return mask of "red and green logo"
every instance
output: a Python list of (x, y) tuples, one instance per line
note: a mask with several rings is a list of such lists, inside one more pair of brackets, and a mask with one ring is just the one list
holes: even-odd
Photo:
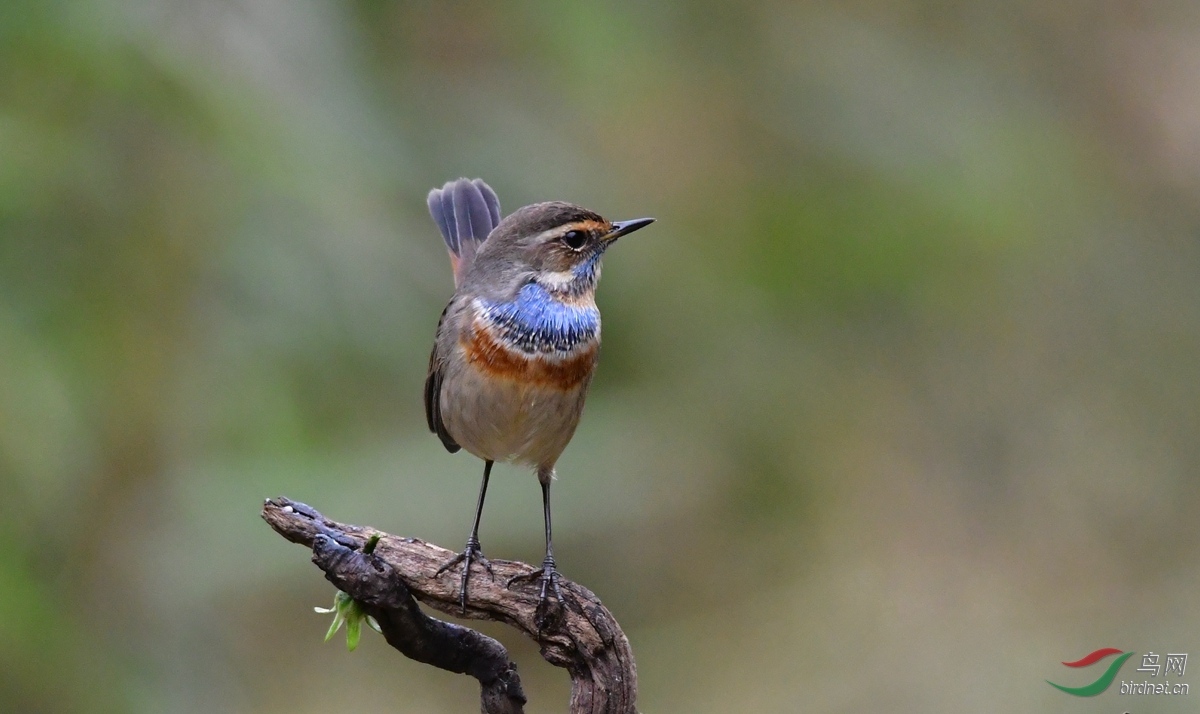
[(1105, 691), (1112, 683), (1116, 677), (1121, 667), (1134, 653), (1130, 652), (1124, 653), (1120, 650), (1115, 648), (1105, 648), (1097, 650), (1074, 662), (1063, 662), (1067, 667), (1080, 668), (1089, 666), (1116, 653), (1121, 656), (1112, 661), (1105, 672), (1091, 684), (1080, 687), (1068, 687), (1046, 680), (1049, 684), (1062, 691), (1075, 696), (1088, 697), (1097, 695)]

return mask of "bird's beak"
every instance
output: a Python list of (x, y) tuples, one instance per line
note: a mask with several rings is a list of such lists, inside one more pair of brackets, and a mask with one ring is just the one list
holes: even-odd
[(601, 239), (606, 243), (610, 243), (622, 236), (631, 233), (652, 223), (657, 219), (651, 218), (641, 218), (623, 221), (617, 221), (612, 223), (612, 230)]

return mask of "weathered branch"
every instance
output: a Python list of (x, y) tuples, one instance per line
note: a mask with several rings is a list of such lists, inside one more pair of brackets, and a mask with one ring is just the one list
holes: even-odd
[[(563, 603), (552, 597), (546, 607), (539, 608), (537, 579), (508, 588), (504, 584), (514, 575), (531, 573), (536, 569), (524, 563), (493, 559), (494, 580), (481, 568), (473, 570), (465, 616), (457, 599), (461, 569), (455, 567), (435, 578), (436, 570), (455, 553), (414, 538), (400, 538), (373, 529), (333, 522), (304, 504), (281, 498), (267, 500), (261, 515), (285, 539), (313, 548), (312, 560), (337, 588), (349, 594), (370, 615), (378, 621), (388, 643), (409, 658), (453, 672), (472, 675), (481, 683), (481, 710), (486, 714), (521, 713), (526, 700), (514, 665), (501, 643), (476, 631), (422, 614), (413, 598), (449, 615), (502, 622), (518, 629), (538, 643), (545, 661), (568, 670), (572, 681), (571, 714), (635, 714), (636, 670), (629, 643), (612, 615), (588, 589), (560, 577)], [(363, 554), (364, 545), (374, 536), (380, 536), (371, 554)]]

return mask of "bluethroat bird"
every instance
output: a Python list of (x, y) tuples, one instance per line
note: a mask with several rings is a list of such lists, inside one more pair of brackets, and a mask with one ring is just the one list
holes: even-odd
[(471, 533), (463, 551), (440, 568), (439, 575), (461, 562), (460, 601), (464, 611), (472, 562), (478, 560), (491, 574), (491, 566), (483, 556), (477, 534), (491, 470), (497, 460), (533, 467), (542, 489), (546, 552), (541, 570), (509, 580), (541, 578), (540, 602), (545, 602), (549, 586), (562, 602), (552, 548), (550, 489), (556, 463), (576, 430), (597, 359), (600, 340), (600, 314), (594, 298), (604, 252), (620, 237), (649, 225), (653, 218), (611, 222), (582, 207), (560, 201), (527, 205), (502, 219), (495, 191), (482, 181), (463, 178), (428, 193), (428, 206), (449, 250), (456, 290), (439, 321), (423, 396), (428, 424), (451, 454), (463, 448), (485, 462)]

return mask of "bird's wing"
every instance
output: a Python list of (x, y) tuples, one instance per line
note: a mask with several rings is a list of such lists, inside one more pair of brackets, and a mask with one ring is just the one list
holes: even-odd
[(432, 189), (428, 195), (427, 201), (430, 212), (441, 232), (449, 251), (456, 285), (460, 284), (474, 259), (477, 250), (500, 221), (500, 204), (495, 192), (481, 179), (462, 178), (447, 182), (441, 189)]
[[(436, 434), (450, 453), (454, 453), (460, 450), (460, 446), (447, 431), (441, 412), (440, 396), (444, 373), (444, 365), (439, 353), (439, 340), (435, 344), (431, 353), (427, 377), (425, 384), (424, 397), (425, 411), (430, 431)], [(440, 334), (450, 306), (448, 304), (439, 321), (438, 334)]]

